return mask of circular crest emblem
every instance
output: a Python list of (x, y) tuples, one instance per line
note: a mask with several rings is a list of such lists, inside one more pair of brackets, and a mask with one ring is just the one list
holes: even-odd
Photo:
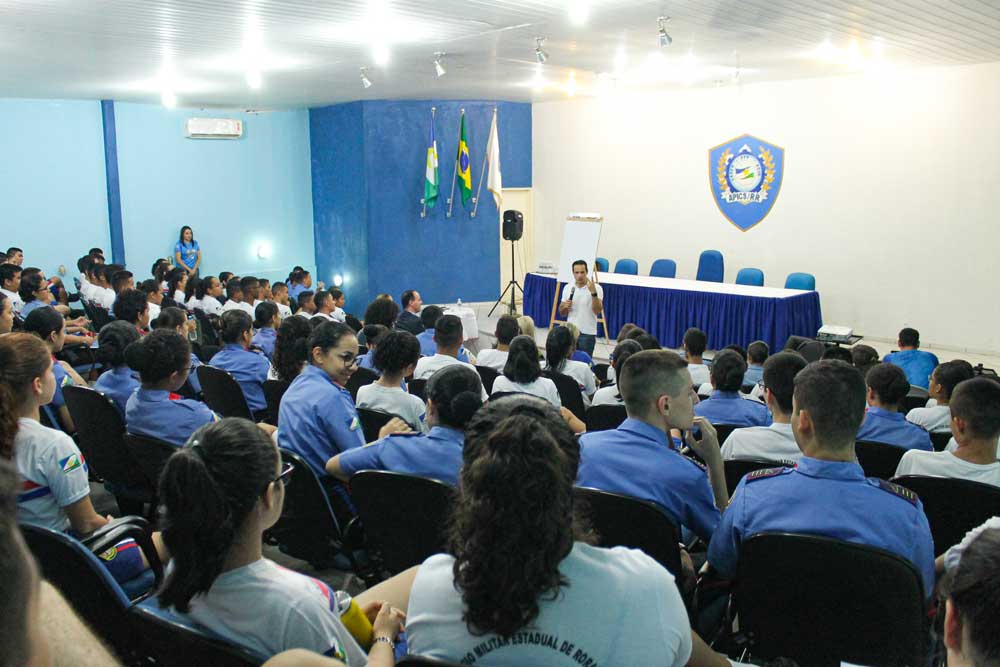
[(744, 152), (736, 155), (730, 162), (727, 172), (727, 180), (731, 190), (739, 192), (751, 192), (758, 189), (763, 179), (764, 169), (761, 160), (750, 152)]

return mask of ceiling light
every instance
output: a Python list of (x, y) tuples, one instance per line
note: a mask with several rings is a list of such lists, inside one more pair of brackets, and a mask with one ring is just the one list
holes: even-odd
[(252, 89), (256, 90), (261, 88), (262, 84), (262, 77), (259, 70), (248, 70), (245, 75), (248, 86)]
[(370, 88), (373, 84), (367, 75), (368, 69), (367, 67), (360, 67), (360, 76), (362, 84), (365, 89)]
[(575, 72), (571, 71), (568, 78), (566, 86), (566, 92), (568, 97), (574, 97), (577, 91), (577, 85), (575, 76)]
[(537, 63), (543, 64), (548, 60), (549, 55), (542, 47), (543, 44), (546, 38), (542, 37), (536, 37), (536, 41), (535, 56)]
[(373, 45), (372, 52), (375, 65), (384, 66), (389, 63), (390, 55), (388, 47), (383, 43), (377, 43)]
[(447, 71), (442, 62), (443, 58), (446, 54), (445, 52), (436, 52), (434, 61), (433, 61), (437, 77), (441, 77), (445, 75)]
[(622, 76), (625, 72), (628, 62), (627, 54), (624, 47), (619, 47), (614, 60), (614, 72), (616, 76)]
[(574, 25), (580, 26), (585, 25), (589, 17), (589, 2), (586, 0), (568, 0), (569, 6), (569, 16), (570, 22)]
[(169, 109), (175, 108), (177, 104), (177, 100), (176, 96), (173, 91), (169, 90), (164, 90), (161, 94), (161, 101), (163, 106)]
[(670, 17), (660, 17), (657, 19), (658, 25), (658, 35), (660, 47), (669, 47), (672, 43), (672, 38), (666, 30), (665, 23), (670, 20)]
[(543, 91), (546, 85), (546, 82), (543, 76), (542, 67), (541, 63), (537, 63), (535, 67), (536, 69), (534, 77), (532, 81), (532, 87), (537, 91)]

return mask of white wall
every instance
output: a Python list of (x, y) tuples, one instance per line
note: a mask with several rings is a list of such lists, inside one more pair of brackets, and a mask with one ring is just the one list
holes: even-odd
[[(571, 211), (601, 211), (606, 217), (599, 254), (611, 259), (635, 257), (643, 274), (658, 256), (676, 259), (679, 277), (694, 278), (699, 251), (715, 247), (725, 255), (727, 283), (742, 266), (762, 268), (767, 285), (782, 286), (787, 272), (806, 271), (815, 274), (826, 323), (847, 324), (869, 337), (893, 339), (903, 325), (919, 328), (924, 343), (978, 351), (1000, 352), (1000, 312), (995, 267), (1000, 243), (1000, 63), (902, 71), (891, 77), (851, 76), (666, 93), (649, 93), (534, 104), (533, 112), (533, 179), (537, 259), (558, 259), (564, 218)], [(749, 232), (741, 232), (719, 213), (709, 189), (708, 149), (745, 132), (786, 148), (784, 181), (771, 214)]]

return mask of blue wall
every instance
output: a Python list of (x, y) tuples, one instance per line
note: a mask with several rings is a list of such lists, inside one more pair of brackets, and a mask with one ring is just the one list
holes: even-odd
[[(203, 272), (217, 273), (223, 270), (273, 279), (284, 279), (293, 265), (312, 266), (315, 258), (309, 160), (309, 128), (306, 110), (257, 114), (184, 109), (170, 110), (154, 105), (115, 103), (123, 227), (127, 261), (131, 269), (145, 276), (155, 258), (170, 255), (182, 224), (191, 225), (203, 251)], [(244, 120), (244, 136), (237, 140), (192, 140), (184, 137), (184, 120), (195, 116), (236, 118)], [(269, 260), (257, 259), (257, 247), (263, 243), (269, 243), (273, 250)], [(95, 129), (100, 131), (99, 109)], [(107, 211), (103, 223), (107, 229)]]
[(0, 224), (0, 244), (3, 250), (12, 245), (25, 249), (25, 266), (38, 266), (49, 275), (54, 275), (59, 264), (66, 265), (68, 275), (76, 275), (75, 260), (91, 247), (99, 246), (109, 253), (108, 215), (100, 102), (94, 101), (65, 101), (6, 99), (0, 101)]
[[(351, 310), (359, 313), (376, 292), (398, 294), (411, 287), (420, 290), (425, 302), (486, 301), (497, 298), (499, 279), (499, 226), (497, 209), (484, 183), (477, 218), (470, 218), (471, 201), (466, 209), (457, 200), (452, 218), (445, 217), (453, 170), (461, 108), (466, 109), (466, 125), (472, 159), (473, 193), (478, 184), (494, 103), (479, 101), (375, 101), (350, 103), (310, 110), (313, 180), (313, 194), (317, 263), (324, 281), (339, 271), (353, 276), (345, 285)], [(505, 187), (531, 187), (531, 104), (498, 103), (501, 164)], [(431, 106), (437, 107), (435, 127), (439, 153), (441, 197), (425, 219), (419, 218)]]

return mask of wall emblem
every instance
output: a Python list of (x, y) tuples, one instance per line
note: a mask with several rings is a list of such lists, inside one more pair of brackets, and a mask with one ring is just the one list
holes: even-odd
[(777, 198), (783, 177), (784, 159), (784, 149), (747, 134), (744, 134), (709, 150), (709, 176), (712, 195), (720, 210), (727, 219), (742, 231), (747, 231), (763, 220), (771, 210)]

